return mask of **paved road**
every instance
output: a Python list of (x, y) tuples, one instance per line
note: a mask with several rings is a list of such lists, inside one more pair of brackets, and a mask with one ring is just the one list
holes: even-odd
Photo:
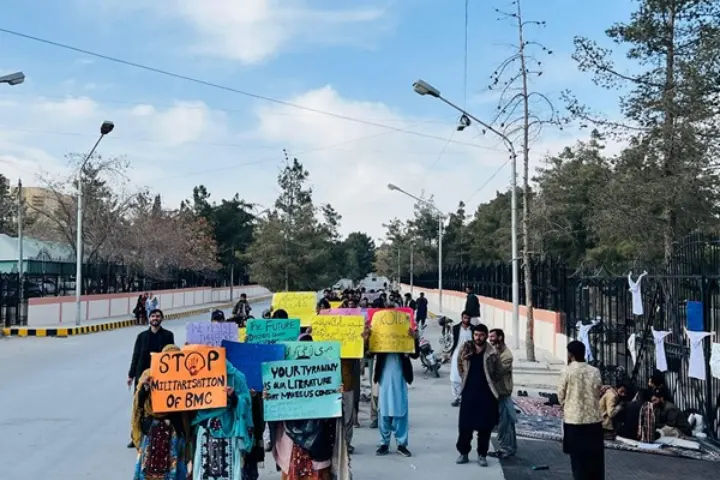
[[(93, 479), (126, 480), (132, 477), (135, 452), (124, 448), (128, 440), (131, 397), (125, 382), (132, 345), (140, 327), (67, 338), (0, 338), (0, 368), (3, 372), (0, 407), (0, 480), (34, 480), (40, 478), (59, 480)], [(394, 455), (379, 459), (374, 454), (379, 432), (368, 428), (367, 405), (363, 404), (361, 423), (365, 426), (356, 431), (356, 454), (353, 459), (354, 478), (410, 478), (421, 479), (456, 478), (478, 478), (481, 468), (474, 464), (458, 467), (453, 463), (457, 455), (454, 449), (457, 411), (448, 405), (449, 389), (446, 370), (440, 379), (426, 378), (416, 368), (416, 381), (410, 392), (411, 424), (410, 447), (416, 456), (407, 459)], [(166, 327), (174, 331), (178, 343), (184, 342), (184, 326), (187, 322), (202, 320), (202, 316), (167, 322)], [(482, 471), (485, 480), (499, 480), (503, 478), (499, 462), (492, 462), (491, 467)], [(278, 479), (272, 461), (268, 461), (262, 479)], [(268, 301), (253, 305), (257, 313), (267, 307)]]

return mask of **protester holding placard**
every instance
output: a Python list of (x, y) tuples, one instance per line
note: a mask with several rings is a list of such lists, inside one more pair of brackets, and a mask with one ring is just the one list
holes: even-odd
[[(188, 464), (192, 459), (192, 445), (189, 412), (174, 412), (166, 414), (154, 413), (150, 392), (152, 383), (149, 368), (141, 375), (134, 398), (132, 420), (132, 441), (138, 448), (139, 453), (135, 469), (134, 480), (186, 480), (188, 473)], [(180, 350), (176, 345), (167, 345), (162, 352), (176, 351)]]
[[(413, 367), (410, 359), (418, 358), (419, 343), (415, 331), (408, 327), (407, 336), (414, 345), (413, 353), (377, 353), (375, 357), (373, 381), (379, 385), (378, 411), (381, 442), (376, 452), (377, 455), (388, 455), (391, 436), (393, 432), (397, 443), (397, 452), (406, 457), (413, 456), (408, 448), (409, 430), (408, 384), (412, 384), (414, 378)], [(387, 343), (378, 341), (373, 342), (372, 336), (380, 334), (371, 330), (364, 331), (364, 336), (370, 345), (374, 344), (386, 347)], [(399, 350), (405, 350), (404, 346), (400, 345)]]
[[(324, 418), (325, 419), (289, 420), (269, 423), (271, 435), (271, 446), (274, 458), (278, 467), (282, 473), (282, 480), (351, 480), (350, 463), (342, 423), (335, 418)], [(301, 334), (297, 341), (312, 342), (312, 337), (308, 334)], [(269, 391), (265, 390), (264, 395), (269, 395)]]
[(193, 480), (236, 480), (242, 478), (243, 457), (253, 449), (253, 426), (251, 396), (244, 375), (226, 360), (227, 378), (227, 407), (198, 411), (193, 423), (196, 429), (196, 444), (193, 465)]

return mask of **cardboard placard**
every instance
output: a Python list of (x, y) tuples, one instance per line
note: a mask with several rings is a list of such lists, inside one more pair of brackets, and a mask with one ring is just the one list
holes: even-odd
[(389, 310), (381, 310), (375, 313), (372, 318), (370, 339), (369, 346), (370, 351), (374, 353), (413, 353), (415, 350), (415, 339), (407, 333), (411, 327), (409, 316), (408, 314), (394, 309)]
[(339, 418), (342, 414), (342, 395), (339, 391), (341, 380), (340, 360), (333, 360), (320, 359), (316, 360), (300, 360), (276, 362), (267, 362), (262, 365), (264, 388), (267, 394), (263, 404), (265, 421), (274, 421), (329, 418)]
[(313, 340), (320, 341), (338, 341), (342, 344), (341, 358), (348, 359), (360, 359), (364, 357), (364, 341), (362, 334), (365, 328), (365, 317), (361, 315), (318, 315), (312, 321), (312, 334)]
[(171, 351), (151, 354), (151, 375), (152, 379), (151, 400), (154, 412), (161, 413), (218, 408), (227, 406), (227, 395), (225, 390), (227, 383), (226, 353), (224, 348), (219, 347), (187, 346), (178, 351)]
[(221, 346), (223, 340), (229, 340), (233, 341), (237, 339), (239, 334), (237, 324), (230, 322), (215, 323), (207, 322), (193, 322), (186, 325), (186, 342), (192, 344), (214, 346)]
[(366, 313), (368, 324), (371, 324), (373, 317), (376, 313), (390, 310), (395, 311), (404, 312), (408, 314), (410, 320), (410, 324), (413, 329), (416, 329), (417, 327), (414, 317), (414, 313), (412, 309), (405, 307), (397, 307), (399, 308), (386, 309), (368, 308)]
[(246, 339), (246, 343), (256, 343), (271, 344), (288, 341), (296, 341), (300, 334), (301, 322), (299, 319), (252, 319), (247, 322)]
[(283, 342), (285, 349), (285, 360), (293, 360), (306, 359), (311, 360), (321, 358), (336, 360), (340, 360), (341, 346), (340, 342), (326, 341), (303, 342), (295, 341), (293, 342)]
[(254, 344), (224, 341), (222, 346), (225, 348), (228, 361), (245, 375), (247, 383), (249, 388), (258, 392), (262, 391), (263, 387), (262, 376), (262, 363), (267, 362), (285, 360), (285, 346), (281, 344), (268, 345), (266, 344)]
[(289, 318), (297, 318), (301, 320), (301, 326), (309, 326), (311, 318), (316, 314), (318, 296), (316, 292), (280, 292), (274, 294), (271, 305), (273, 311), (280, 309), (286, 310)]

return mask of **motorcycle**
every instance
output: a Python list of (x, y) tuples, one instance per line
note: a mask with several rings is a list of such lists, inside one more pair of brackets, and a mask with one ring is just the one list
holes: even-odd
[(419, 347), (419, 354), (422, 366), (424, 367), (426, 373), (433, 373), (437, 379), (440, 377), (439, 370), (441, 366), (441, 362), (437, 358), (432, 348), (431, 343), (424, 335), (425, 328), (423, 327), (420, 332)]

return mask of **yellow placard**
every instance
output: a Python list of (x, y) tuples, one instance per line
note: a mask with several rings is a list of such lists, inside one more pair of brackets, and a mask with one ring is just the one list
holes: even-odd
[(225, 407), (227, 403), (227, 395), (225, 389), (227, 385), (227, 377), (225, 348), (219, 347), (194, 346), (185, 347), (179, 351), (170, 351), (151, 354), (151, 371), (152, 381), (151, 400), (154, 413), (163, 413)]
[(273, 311), (280, 309), (286, 310), (289, 319), (301, 319), (301, 326), (310, 326), (312, 319), (316, 314), (317, 302), (317, 294), (314, 292), (280, 292), (273, 295), (271, 307)]
[(415, 350), (415, 344), (414, 337), (409, 334), (409, 329), (411, 328), (410, 317), (408, 313), (395, 310), (382, 310), (375, 313), (372, 318), (371, 329), (371, 333), (369, 345), (370, 351), (374, 353), (413, 353)]
[(247, 334), (247, 330), (244, 326), (243, 328), (239, 328), (238, 333), (239, 331), (239, 342), (243, 343), (246, 342)]
[(364, 341), (362, 334), (365, 327), (365, 317), (362, 315), (317, 315), (312, 320), (312, 336), (314, 341), (337, 341), (341, 343), (341, 358), (346, 359), (360, 359), (364, 357)]
[(342, 304), (342, 301), (331, 301), (329, 302), (332, 309), (340, 308)]

